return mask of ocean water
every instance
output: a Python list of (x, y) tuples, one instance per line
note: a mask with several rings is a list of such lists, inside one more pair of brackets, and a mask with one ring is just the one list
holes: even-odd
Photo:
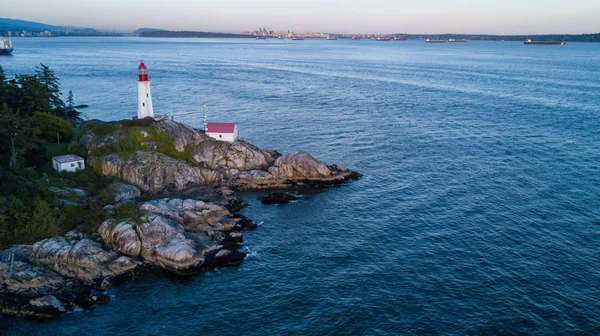
[(69, 313), (60, 320), (40, 321), (0, 317), (1, 333), (16, 335), (325, 335), (443, 334), (448, 335), (524, 334), (541, 335), (600, 333), (600, 44), (571, 43), (566, 46), (528, 46), (512, 42), (475, 42), (434, 45), (417, 41), (399, 42), (303, 40), (264, 40), (97, 38), (14, 38), (14, 57), (0, 57), (0, 63), (8, 74), (30, 73), (40, 61), (55, 70), (64, 91), (73, 90), (76, 104), (89, 104), (84, 117), (111, 120), (128, 118), (136, 113), (136, 66), (143, 59), (151, 72), (155, 113), (166, 113), (194, 126), (202, 126), (202, 105), (206, 103), (210, 121), (237, 121), (242, 138), (254, 144), (284, 152), (306, 150), (327, 163), (341, 163), (365, 175), (361, 180), (304, 195), (299, 201), (280, 206), (265, 206), (256, 201), (257, 193), (240, 194), (250, 206), (242, 212), (260, 224), (257, 230), (244, 233), (247, 258), (241, 265), (183, 278), (155, 272), (108, 292), (112, 302), (92, 310)]

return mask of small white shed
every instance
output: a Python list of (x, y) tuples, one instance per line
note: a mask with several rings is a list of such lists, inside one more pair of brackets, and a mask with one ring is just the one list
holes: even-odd
[(84, 169), (85, 167), (84, 159), (78, 155), (72, 154), (57, 156), (52, 158), (53, 166), (55, 170), (60, 172), (65, 171), (70, 172), (74, 172), (81, 169)]
[(210, 137), (220, 141), (233, 142), (237, 141), (239, 137), (238, 129), (236, 123), (216, 122), (207, 123), (206, 134)]

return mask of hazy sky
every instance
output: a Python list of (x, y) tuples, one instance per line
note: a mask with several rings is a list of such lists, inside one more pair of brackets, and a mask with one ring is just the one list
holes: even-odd
[(6, 0), (0, 7), (0, 16), (55, 24), (130, 31), (142, 27), (161, 28), (173, 30), (230, 31), (254, 30), (261, 27), (276, 30), (311, 31), (342, 33), (364, 32), (369, 33), (481, 33), (504, 34), (561, 33), (587, 33), (600, 32), (600, 0), (455, 0), (451, 1), (437, 0), (406, 1), (402, 0), (277, 0), (256, 0), (252, 1), (232, 0), (46, 0)]

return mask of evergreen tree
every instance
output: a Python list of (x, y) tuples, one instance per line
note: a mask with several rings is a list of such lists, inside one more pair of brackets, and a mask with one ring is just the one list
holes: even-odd
[(14, 109), (18, 109), (22, 112), (24, 116), (28, 117), (32, 115), (36, 112), (46, 112), (48, 113), (53, 112), (50, 106), (50, 99), (46, 92), (44, 85), (40, 82), (36, 76), (26, 75), (17, 75), (15, 78), (15, 83), (20, 89), (20, 101), (17, 107), (11, 107)]
[(67, 98), (67, 110), (73, 110), (74, 107), (73, 94), (72, 90), (69, 90)]
[(60, 93), (59, 81), (55, 74), (56, 73), (47, 66), (41, 63), (36, 69), (35, 77), (39, 80), (40, 84), (44, 87), (44, 92), (48, 99), (49, 107), (50, 109), (55, 111), (59, 115), (64, 113), (65, 105), (60, 97)]
[(31, 127), (29, 118), (24, 116), (18, 111), (12, 110), (5, 102), (0, 109), (0, 156), (9, 154), (8, 163), (8, 167), (14, 167), (19, 163), (19, 159), (29, 150), (35, 151), (41, 148), (42, 144), (39, 137), (39, 129)]

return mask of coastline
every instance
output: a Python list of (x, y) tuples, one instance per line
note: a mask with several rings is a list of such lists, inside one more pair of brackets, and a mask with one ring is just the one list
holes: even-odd
[[(271, 150), (263, 150), (243, 142), (228, 144), (209, 139), (204, 133), (181, 123), (165, 120), (157, 122), (145, 122), (141, 124), (95, 122), (81, 133), (78, 141), (87, 151), (89, 165), (103, 175), (118, 177), (120, 181), (112, 184), (114, 203), (105, 207), (107, 218), (95, 232), (70, 231), (66, 235), (47, 238), (30, 245), (17, 245), (3, 251), (0, 261), (0, 306), (4, 314), (18, 317), (57, 318), (77, 307), (88, 309), (109, 302), (109, 297), (101, 292), (144, 274), (151, 268), (159, 268), (176, 275), (190, 275), (220, 267), (240, 265), (247, 254), (240, 251), (243, 240), (242, 232), (257, 228), (251, 220), (238, 213), (243, 207), (242, 201), (235, 196), (235, 190), (265, 190), (302, 186), (308, 188), (342, 183), (361, 176), (357, 173), (338, 165), (327, 166), (306, 153), (300, 152), (283, 155)], [(121, 219), (114, 217), (117, 210), (132, 205), (137, 206), (137, 216)], [(135, 147), (126, 147), (123, 142), (135, 135)], [(184, 196), (187, 192), (190, 197), (173, 198), (165, 197), (171, 195)], [(167, 138), (167, 144), (150, 141)]]

